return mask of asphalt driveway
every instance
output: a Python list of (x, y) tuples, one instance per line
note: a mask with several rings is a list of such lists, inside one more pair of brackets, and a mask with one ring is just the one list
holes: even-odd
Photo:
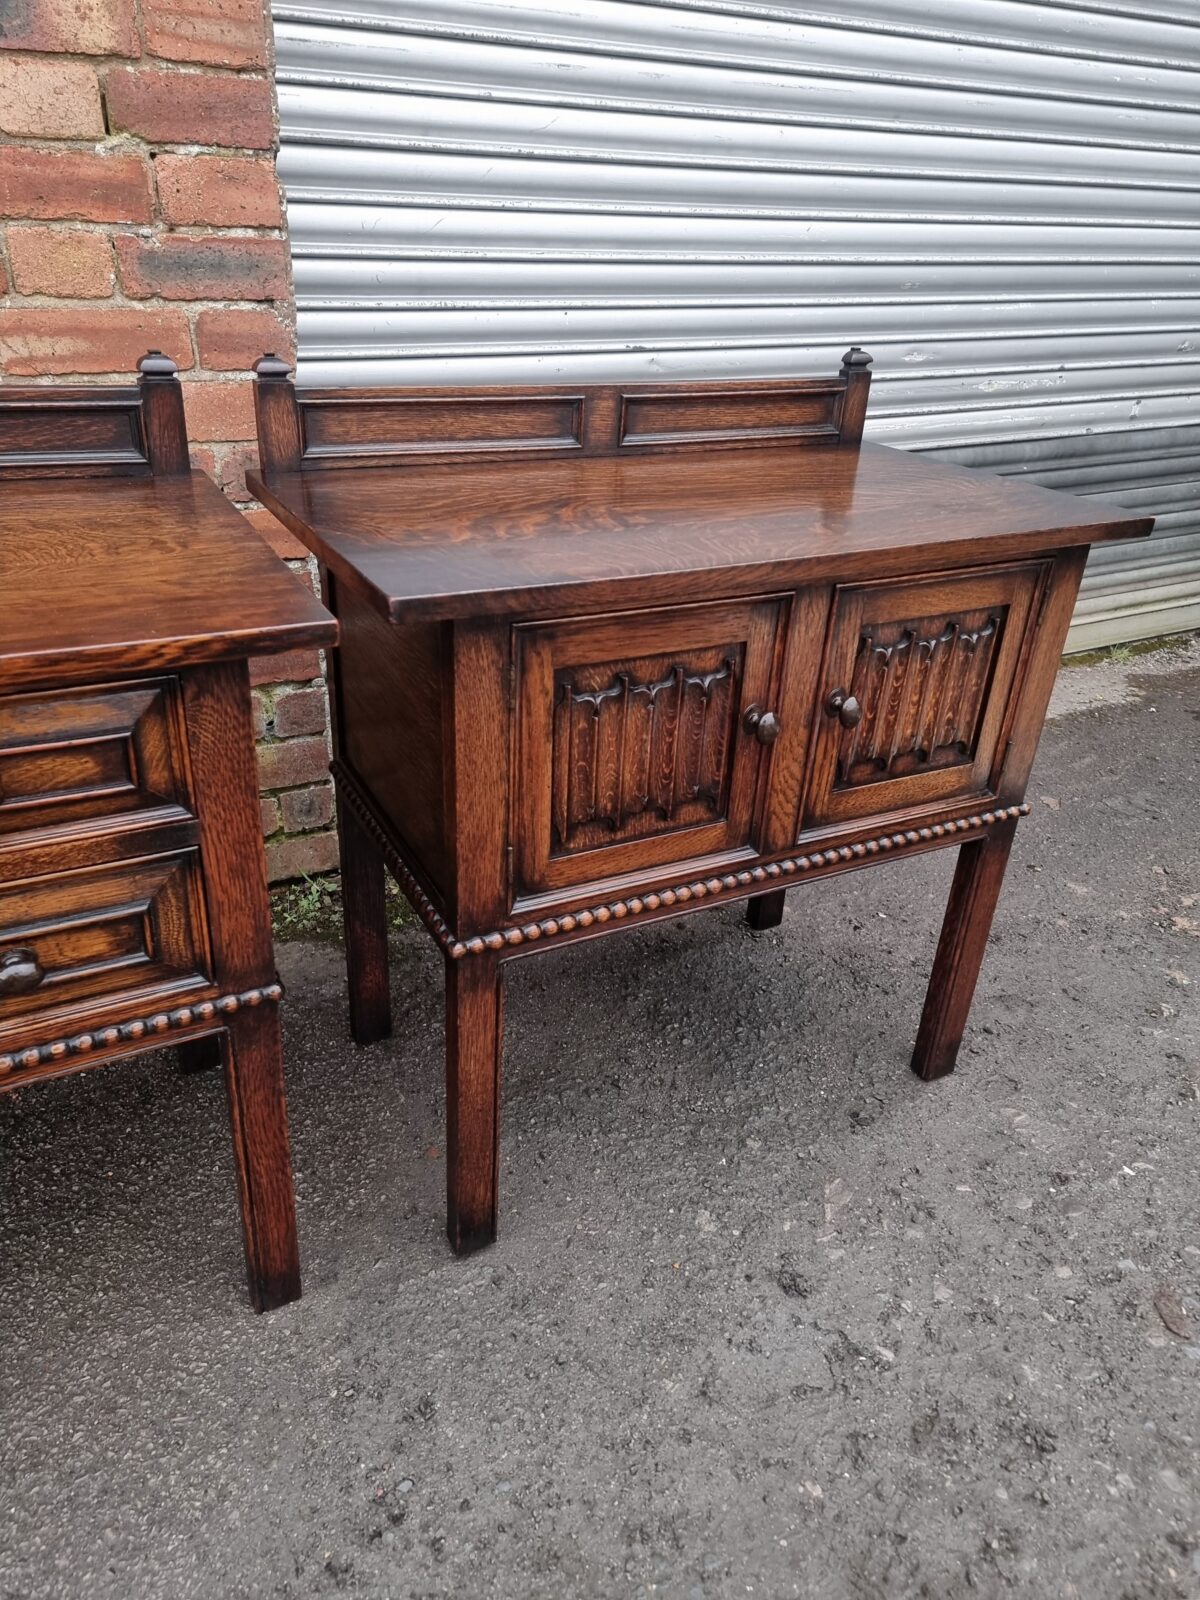
[(303, 1302), (258, 1320), (245, 1303), (231, 1162), (218, 1077), (179, 1077), (165, 1054), (0, 1097), (0, 1593), (6, 1600), (358, 1595), (412, 1600), (595, 1596), (818, 1597), (1021, 1595), (1096, 1600), (1187, 1600), (1200, 1590), (1200, 653), (1195, 644), (1126, 664), (1066, 669), (1047, 730), (958, 1073), (925, 1087), (906, 1068), (952, 864), (951, 851), (801, 888), (777, 931), (752, 936), (732, 906), (516, 965), (509, 988), (500, 1244), (462, 1263), (444, 1245), (440, 958), (415, 926), (396, 932), (394, 1041), (357, 1053), (345, 1036), (340, 950), (319, 940), (280, 948), (305, 1289)]

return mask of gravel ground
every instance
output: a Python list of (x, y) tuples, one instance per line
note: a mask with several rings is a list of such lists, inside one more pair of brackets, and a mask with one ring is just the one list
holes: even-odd
[(806, 887), (791, 896), (781, 929), (753, 937), (730, 907), (517, 964), (509, 982), (501, 1243), (461, 1263), (444, 1246), (440, 961), (415, 927), (395, 935), (396, 1040), (357, 1054), (345, 1040), (340, 952), (330, 943), (280, 949), (306, 1294), (302, 1303), (256, 1320), (246, 1304), (220, 1080), (177, 1076), (162, 1055), (0, 1098), (0, 1505), (0, 1593), (6, 1600), (358, 1595), (412, 1600), (593, 1596), (828, 1597), (1011, 1595), (1158, 1600), (1200, 1596), (1200, 1074), (1196, 998), (1200, 988), (1200, 651), (1193, 647), (1064, 673), (956, 1077), (924, 1087), (906, 1069), (952, 863), (950, 851)]

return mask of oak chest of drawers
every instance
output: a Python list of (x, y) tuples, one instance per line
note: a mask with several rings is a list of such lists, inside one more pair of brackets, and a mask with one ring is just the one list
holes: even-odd
[(334, 641), (336, 625), (307, 589), (275, 558), (207, 477), (189, 470), (181, 397), (172, 362), (152, 355), (131, 389), (0, 389), (0, 1090), (106, 1063), (155, 1045), (176, 1044), (191, 1066), (224, 1055), (252, 1300), (259, 1310), (298, 1296), (299, 1274), (277, 1007), (246, 658)]
[(458, 1250), (487, 1242), (495, 1233), (502, 971), (507, 960), (740, 896), (758, 929), (779, 922), (786, 890), (802, 880), (955, 843), (962, 848), (912, 1064), (927, 1079), (953, 1067), (1087, 551), (1092, 541), (1146, 534), (1152, 523), (1102, 505), (862, 443), (870, 358), (852, 349), (831, 381), (500, 390), (293, 390), (284, 364), (267, 357), (256, 368), (263, 500), (319, 557), (342, 634), (334, 681), (335, 741), (353, 1033), (364, 1044), (390, 1029), (381, 873), (387, 863), (446, 956), (449, 1234)]

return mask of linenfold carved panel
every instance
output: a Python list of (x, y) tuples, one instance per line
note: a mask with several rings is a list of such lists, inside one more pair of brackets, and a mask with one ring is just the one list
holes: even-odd
[(743, 647), (720, 646), (689, 652), (687, 659), (656, 656), (561, 669), (555, 676), (553, 743), (552, 850), (556, 855), (661, 830), (715, 820), (725, 815)]
[(842, 733), (838, 751), (836, 785), (844, 788), (972, 762), (1007, 607), (997, 606), (930, 618), (862, 624), (851, 692), (863, 708), (860, 722)]

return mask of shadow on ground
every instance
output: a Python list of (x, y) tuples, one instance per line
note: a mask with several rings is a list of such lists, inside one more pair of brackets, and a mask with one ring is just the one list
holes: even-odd
[(1195, 1007), (1200, 980), (1200, 662), (1195, 653), (1147, 659), (1111, 689), (1103, 667), (1063, 675), (1064, 715), (1047, 730), (958, 1075), (923, 1087), (906, 1068), (953, 858), (949, 852), (803, 888), (776, 932), (752, 937), (731, 907), (516, 965), (510, 982), (503, 1143), (503, 1239), (490, 1253), (456, 1263), (443, 1237), (440, 960), (417, 928), (395, 934), (395, 1041), (359, 1054), (345, 1042), (340, 952), (326, 944), (284, 946), (285, 1024), (306, 1289), (303, 1303), (255, 1320), (244, 1303), (232, 1170), (218, 1079), (176, 1077), (167, 1055), (30, 1089), (0, 1101), (1, 1593), (5, 1600), (358, 1595), (377, 1597), (841, 1597), (1007, 1595), (1166, 1600), (1200, 1594), (1200, 1084)]

